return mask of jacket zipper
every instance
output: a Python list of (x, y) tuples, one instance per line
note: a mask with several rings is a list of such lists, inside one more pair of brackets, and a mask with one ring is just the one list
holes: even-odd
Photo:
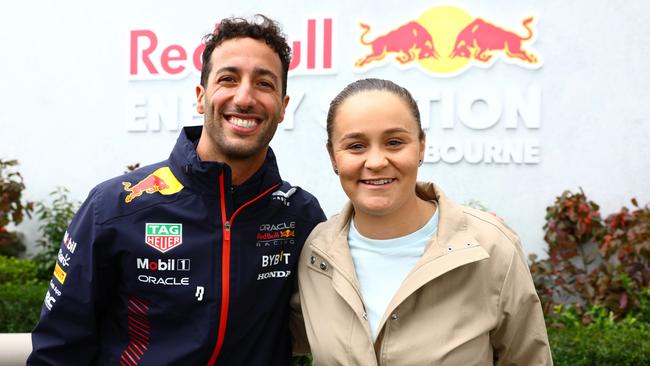
[(220, 190), (220, 198), (223, 240), (222, 247), (222, 267), (221, 280), (222, 286), (221, 307), (219, 321), (219, 325), (216, 345), (208, 363), (209, 366), (213, 366), (217, 359), (222, 348), (224, 341), (228, 317), (230, 288), (230, 269), (231, 235), (232, 223), (239, 212), (246, 207), (255, 202), (280, 186), (280, 184), (274, 185), (259, 195), (238, 208), (229, 219), (227, 218), (225, 198), (225, 193), (224, 174), (222, 172), (219, 178)]

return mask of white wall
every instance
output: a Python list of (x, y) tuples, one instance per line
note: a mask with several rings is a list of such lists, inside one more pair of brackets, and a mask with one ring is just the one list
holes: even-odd
[[(122, 173), (126, 165), (136, 162), (147, 164), (167, 157), (179, 131), (128, 132), (127, 110), (135, 94), (185, 100), (183, 107), (191, 111), (198, 74), (192, 73), (179, 80), (132, 81), (129, 75), (129, 31), (139, 29), (154, 30), (161, 44), (178, 43), (189, 49), (222, 17), (260, 12), (280, 20), (291, 39), (305, 42), (307, 19), (333, 18), (333, 69), (326, 75), (291, 75), (288, 88), (294, 104), (304, 94), (294, 116), (294, 129), (280, 129), (273, 142), (283, 177), (317, 195), (328, 215), (335, 213), (346, 199), (330, 167), (325, 150), (324, 116), (329, 100), (348, 83), (360, 77), (381, 77), (395, 80), (420, 96), (435, 96), (438, 92), (465, 95), (479, 89), (496, 96), (511, 90), (523, 94), (531, 85), (541, 90), (540, 128), (505, 129), (503, 119), (487, 130), (472, 130), (456, 119), (454, 129), (442, 129), (439, 103), (432, 103), (428, 143), (464, 142), (470, 140), (499, 141), (532, 141), (541, 147), (538, 164), (426, 163), (419, 177), (439, 183), (447, 193), (460, 202), (476, 199), (501, 216), (521, 234), (527, 252), (543, 253), (542, 227), (546, 208), (563, 190), (583, 188), (590, 198), (600, 204), (605, 215), (627, 204), (632, 196), (644, 203), (650, 201), (647, 183), (650, 177), (650, 119), (649, 22), (650, 3), (643, 1), (461, 1), (447, 3), (417, 0), (400, 5), (392, 1), (257, 1), (217, 2), (190, 0), (184, 2), (122, 1), (100, 3), (77, 1), (60, 3), (45, 1), (5, 2), (0, 7), (0, 158), (19, 158), (29, 200), (43, 200), (57, 185), (69, 188), (74, 198), (81, 200), (96, 183)], [(532, 70), (498, 59), (491, 68), (473, 67), (455, 77), (432, 76), (419, 67), (401, 68), (391, 61), (363, 72), (353, 69), (354, 61), (370, 50), (359, 43), (361, 19), (373, 27), (367, 39), (373, 39), (443, 4), (450, 4), (522, 35), (521, 19), (535, 14), (535, 42), (525, 45), (543, 59), (542, 67)], [(37, 223), (29, 221), (18, 228), (35, 240)], [(185, 114), (179, 117), (183, 123), (201, 122)], [(478, 105), (475, 113), (488, 113)]]

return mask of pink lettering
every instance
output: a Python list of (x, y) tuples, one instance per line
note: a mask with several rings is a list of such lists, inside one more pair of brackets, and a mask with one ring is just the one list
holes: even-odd
[(138, 73), (139, 43), (138, 38), (145, 37), (149, 40), (150, 44), (146, 49), (142, 50), (142, 60), (150, 74), (158, 74), (158, 72), (150, 59), (150, 56), (157, 46), (158, 40), (154, 32), (147, 30), (136, 30), (131, 32), (130, 43), (130, 75), (137, 75)]
[(201, 43), (195, 50), (193, 54), (193, 63), (196, 70), (200, 72), (202, 68), (202, 55), (205, 48), (205, 44)]
[(187, 54), (185, 50), (182, 46), (178, 45), (171, 45), (163, 50), (161, 57), (161, 65), (164, 70), (168, 73), (173, 75), (181, 73), (185, 70), (185, 66), (181, 65), (175, 66), (175, 67), (169, 64), (173, 61), (183, 61), (187, 60)]

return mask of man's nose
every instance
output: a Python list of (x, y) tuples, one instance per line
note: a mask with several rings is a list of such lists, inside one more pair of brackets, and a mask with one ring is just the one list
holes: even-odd
[(252, 86), (248, 83), (241, 83), (237, 88), (233, 100), (236, 106), (244, 110), (250, 108), (254, 106), (256, 102), (254, 95), (254, 90)]

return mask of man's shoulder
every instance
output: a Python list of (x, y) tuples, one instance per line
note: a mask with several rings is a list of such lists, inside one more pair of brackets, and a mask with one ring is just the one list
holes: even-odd
[(165, 160), (157, 163), (145, 166), (119, 176), (114, 177), (99, 184), (92, 189), (87, 199), (96, 206), (95, 210), (100, 222), (104, 222), (120, 216), (128, 215), (152, 205), (160, 203), (160, 195), (170, 195), (180, 192), (183, 188), (182, 184), (176, 179), (169, 166), (169, 162)]
[(325, 218), (321, 207), (316, 197), (306, 190), (298, 186), (294, 186), (284, 180), (278, 189), (271, 193), (271, 199), (274, 201), (279, 201), (290, 210), (290, 211), (304, 219), (315, 223), (323, 221)]

